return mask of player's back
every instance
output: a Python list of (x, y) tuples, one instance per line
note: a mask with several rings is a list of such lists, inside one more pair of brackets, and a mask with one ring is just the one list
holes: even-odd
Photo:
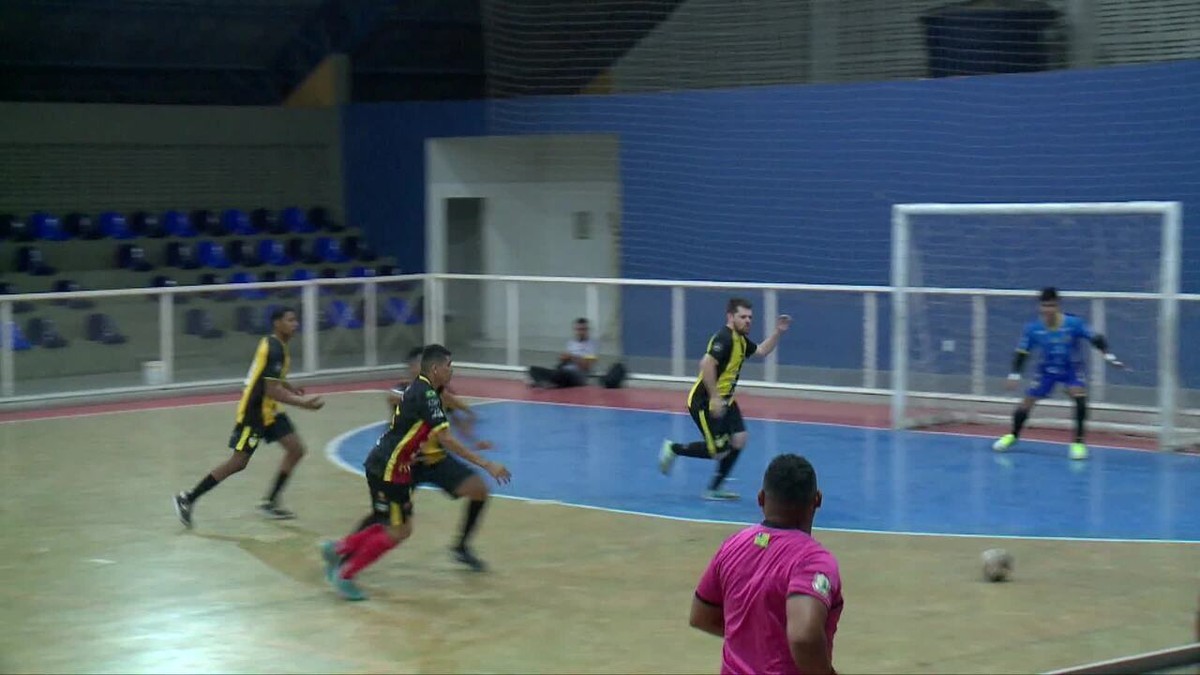
[(760, 525), (745, 529), (727, 540), (718, 554), (725, 623), (725, 641), (722, 672), (797, 673), (788, 644), (786, 607), (789, 596), (798, 593), (821, 596), (829, 605), (826, 634), (830, 651), (842, 609), (841, 584), (834, 556), (812, 537), (801, 530), (773, 528)]

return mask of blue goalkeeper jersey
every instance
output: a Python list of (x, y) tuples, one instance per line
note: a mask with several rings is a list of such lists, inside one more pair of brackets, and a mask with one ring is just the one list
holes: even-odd
[(1039, 371), (1051, 374), (1062, 374), (1074, 371), (1082, 366), (1084, 353), (1088, 344), (1094, 337), (1092, 330), (1082, 318), (1071, 314), (1060, 314), (1054, 326), (1047, 325), (1040, 317), (1027, 324), (1018, 346), (1018, 351), (1028, 353), (1038, 349), (1040, 353)]

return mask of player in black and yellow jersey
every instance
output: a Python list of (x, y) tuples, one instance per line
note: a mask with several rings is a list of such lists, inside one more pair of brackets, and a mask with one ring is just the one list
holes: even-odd
[(706, 499), (723, 500), (738, 499), (738, 494), (721, 489), (748, 439), (740, 409), (734, 396), (744, 359), (753, 356), (765, 357), (774, 350), (782, 333), (790, 326), (791, 316), (779, 315), (774, 332), (759, 345), (748, 339), (753, 317), (752, 305), (747, 299), (733, 298), (727, 303), (725, 327), (713, 335), (700, 362), (700, 375), (688, 395), (688, 409), (704, 440), (684, 445), (665, 439), (659, 455), (660, 470), (666, 475), (678, 456), (718, 459), (717, 469), (704, 495)]
[(417, 467), (422, 453), (444, 452), (442, 446), (484, 469), (500, 483), (508, 482), (510, 474), (503, 465), (484, 460), (466, 448), (451, 434), (439, 391), (452, 377), (451, 352), (441, 345), (430, 345), (423, 350), (420, 376), (407, 387), (399, 404), (395, 408), (388, 428), (370, 452), (364, 464), (372, 510), (367, 520), (370, 524), (336, 542), (326, 541), (320, 545), (327, 578), (347, 600), (362, 600), (364, 596), (353, 581), (356, 575), (412, 534), (412, 491), (422, 478)]
[(279, 496), (290, 475), (305, 453), (305, 447), (286, 414), (278, 411), (279, 403), (318, 411), (324, 404), (319, 395), (305, 395), (304, 389), (286, 382), (290, 361), (287, 344), (299, 327), (296, 311), (282, 307), (271, 314), (272, 334), (260, 339), (246, 378), (243, 392), (238, 404), (235, 424), (229, 443), (233, 453), (231, 457), (208, 474), (190, 491), (182, 492), (175, 496), (174, 503), (179, 518), (186, 527), (192, 527), (192, 510), (197, 499), (230, 476), (243, 470), (261, 442), (279, 442), (286, 452), (272, 487), (259, 506), (260, 514), (272, 519), (288, 519), (296, 517), (294, 513), (279, 506)]
[[(477, 415), (470, 405), (447, 387), (443, 387), (439, 393), (442, 398), (443, 407), (457, 431), (468, 437), (473, 436), (473, 428)], [(424, 346), (418, 346), (413, 348), (408, 352), (406, 361), (408, 369), (406, 376), (388, 391), (387, 398), (389, 409), (394, 409), (401, 401), (405, 388), (420, 376), (420, 365)]]

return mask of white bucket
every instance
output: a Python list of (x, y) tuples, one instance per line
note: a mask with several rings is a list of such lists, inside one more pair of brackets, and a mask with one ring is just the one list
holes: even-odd
[(166, 376), (165, 365), (163, 361), (147, 361), (142, 363), (143, 380), (146, 385), (155, 386), (166, 384)]

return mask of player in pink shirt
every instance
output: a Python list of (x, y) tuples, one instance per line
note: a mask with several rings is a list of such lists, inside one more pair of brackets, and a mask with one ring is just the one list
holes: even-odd
[(692, 604), (690, 626), (724, 638), (721, 675), (747, 674), (774, 675), (833, 673), (832, 658), (833, 639), (843, 607), (842, 586), (836, 558), (811, 536), (812, 522), (822, 500), (814, 469), (807, 459), (793, 454), (777, 456), (768, 467), (757, 499), (765, 517), (762, 523), (739, 531), (724, 542), (699, 581)]

